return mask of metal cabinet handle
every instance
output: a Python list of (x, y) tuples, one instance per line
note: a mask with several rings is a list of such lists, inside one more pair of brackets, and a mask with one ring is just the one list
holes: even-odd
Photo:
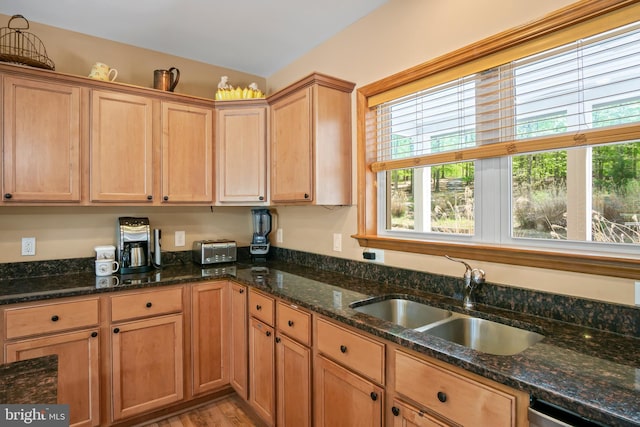
[(163, 199), (164, 201), (168, 201), (169, 199), (169, 197), (168, 196), (164, 196)]
[(12, 194), (11, 193), (7, 193), (3, 196), (7, 199), (11, 199), (12, 198)]
[(271, 332), (270, 331), (266, 331), (266, 336), (269, 337), (271, 336)]
[(376, 401), (378, 397), (377, 393), (376, 392), (372, 392), (371, 391), (370, 396), (373, 401)]
[(281, 342), (281, 338), (280, 337), (276, 337), (275, 340), (276, 343), (280, 343)]
[(147, 302), (146, 305), (147, 308), (151, 308), (152, 307), (152, 303), (151, 302)]
[(244, 293), (244, 289), (239, 289), (239, 293), (242, 294)]
[(294, 323), (292, 320), (289, 320), (288, 322), (288, 326), (291, 327), (293, 327)]
[(94, 331), (94, 332), (91, 333), (91, 337), (95, 338), (96, 337), (98, 336), (98, 333)]
[(446, 394), (443, 392), (438, 392), (437, 395), (438, 400), (443, 403), (446, 402), (447, 398)]
[(256, 308), (259, 312), (262, 308), (261, 305), (256, 305)]
[(51, 317), (51, 321), (56, 322), (59, 320), (59, 316), (58, 315), (54, 315)]
[(153, 201), (153, 196), (152, 195), (148, 195), (147, 198), (147, 200), (151, 201), (152, 199)]
[(117, 334), (118, 332), (119, 334), (120, 330), (119, 328), (115, 328), (113, 331), (113, 333)]
[(395, 416), (399, 416), (400, 410), (400, 409), (394, 406), (390, 409), (392, 410), (392, 414)]
[(340, 350), (343, 354), (347, 352), (347, 347), (345, 345), (341, 345), (340, 348)]

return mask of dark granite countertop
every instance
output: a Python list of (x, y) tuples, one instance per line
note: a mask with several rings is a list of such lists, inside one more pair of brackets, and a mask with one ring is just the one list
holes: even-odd
[[(606, 425), (623, 427), (640, 426), (640, 339), (488, 306), (480, 306), (473, 313), (462, 310), (460, 300), (392, 284), (383, 284), (346, 275), (276, 261), (263, 264), (225, 264), (206, 269), (189, 263), (165, 267), (160, 271), (146, 274), (122, 276), (116, 286), (97, 286), (97, 278), (90, 272), (40, 278), (0, 280), (0, 305), (72, 296), (85, 295), (230, 277), (278, 297), (390, 341), (496, 381), (527, 392), (533, 397), (559, 406)], [(514, 356), (497, 356), (479, 352), (424, 333), (404, 328), (355, 311), (349, 307), (351, 303), (369, 298), (392, 296), (401, 296), (432, 305), (543, 333), (545, 339)]]
[(0, 365), (0, 404), (57, 404), (57, 381), (58, 359), (57, 355), (51, 355), (28, 360), (9, 363)]

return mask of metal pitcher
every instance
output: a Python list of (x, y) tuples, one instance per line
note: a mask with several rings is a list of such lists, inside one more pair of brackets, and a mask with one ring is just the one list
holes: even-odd
[(164, 70), (160, 69), (154, 71), (154, 88), (160, 90), (173, 92), (179, 80), (180, 74), (179, 69), (172, 67), (168, 70)]

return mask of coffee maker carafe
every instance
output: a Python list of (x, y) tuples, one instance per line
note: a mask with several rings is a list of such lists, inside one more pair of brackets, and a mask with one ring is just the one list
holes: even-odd
[(117, 244), (117, 253), (120, 266), (120, 274), (147, 272), (153, 270), (151, 252), (151, 236), (149, 222), (148, 218), (118, 217)]
[(268, 235), (271, 230), (271, 215), (268, 209), (264, 208), (254, 208), (252, 211), (253, 235), (250, 247), (250, 254), (254, 260), (263, 260), (267, 257), (270, 245)]

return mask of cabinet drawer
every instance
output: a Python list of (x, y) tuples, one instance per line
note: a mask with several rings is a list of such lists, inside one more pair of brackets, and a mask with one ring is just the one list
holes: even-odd
[(384, 384), (384, 344), (378, 342), (324, 320), (325, 319), (317, 319), (316, 325), (317, 343), (318, 350), (328, 356), (354, 371), (358, 372), (380, 384)]
[(7, 340), (27, 336), (94, 326), (98, 324), (99, 320), (98, 299), (94, 299), (38, 305), (12, 309), (8, 309), (4, 311), (5, 336)]
[(311, 315), (308, 313), (301, 310), (294, 306), (280, 302), (277, 304), (276, 317), (276, 322), (279, 330), (290, 337), (307, 346), (311, 346)]
[(250, 289), (249, 296), (249, 312), (251, 316), (262, 321), (270, 326), (274, 326), (274, 314), (275, 310), (274, 308), (275, 302), (274, 298), (265, 295), (254, 291)]
[(467, 426), (485, 426), (500, 427), (515, 426), (516, 420), (516, 397), (458, 374), (449, 371), (396, 349), (395, 356), (395, 388), (397, 392), (457, 423)]
[(111, 297), (111, 321), (114, 322), (177, 312), (182, 311), (183, 307), (182, 296), (182, 288), (167, 289), (133, 293)]

